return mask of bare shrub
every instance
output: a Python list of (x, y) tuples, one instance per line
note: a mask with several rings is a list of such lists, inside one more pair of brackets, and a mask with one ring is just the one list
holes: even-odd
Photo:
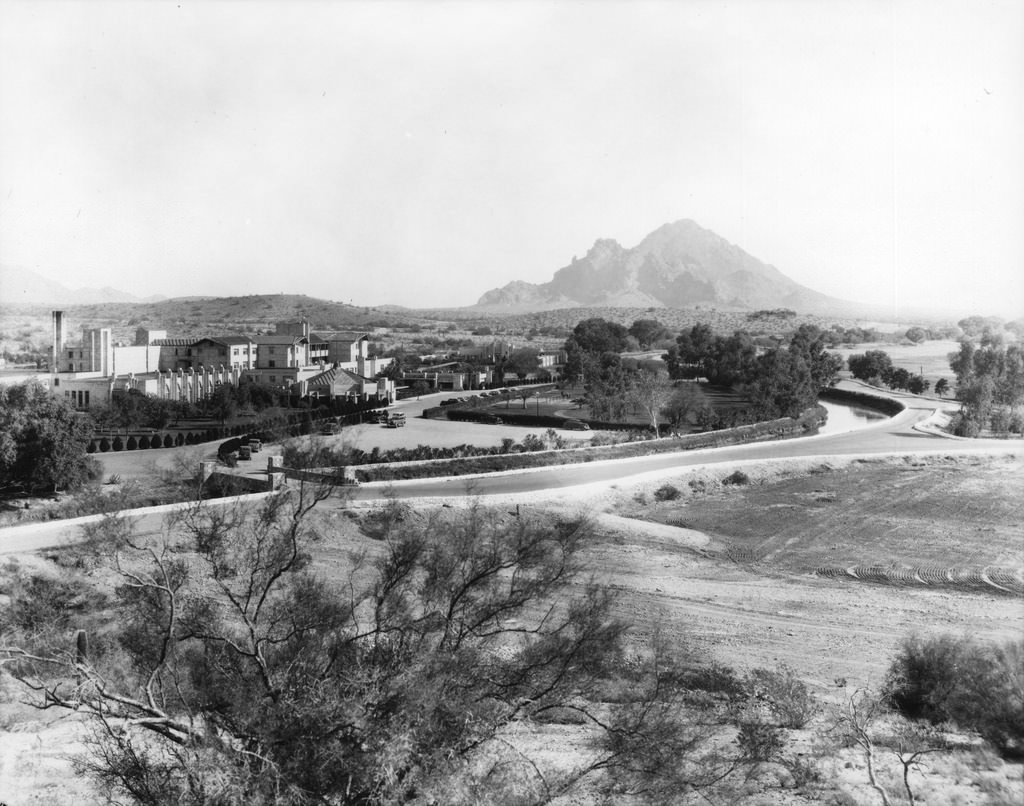
[(777, 670), (761, 669), (755, 670), (748, 675), (745, 682), (747, 689), (752, 697), (765, 701), (770, 711), (782, 727), (793, 729), (804, 728), (818, 711), (818, 705), (808, 688), (791, 667), (782, 664)]

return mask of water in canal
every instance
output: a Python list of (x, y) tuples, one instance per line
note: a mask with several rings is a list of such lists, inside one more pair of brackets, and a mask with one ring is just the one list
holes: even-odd
[(889, 419), (887, 415), (879, 411), (861, 406), (840, 403), (832, 401), (818, 400), (819, 404), (826, 408), (828, 412), (828, 419), (826, 424), (817, 431), (819, 435), (844, 433), (866, 427), (883, 420)]

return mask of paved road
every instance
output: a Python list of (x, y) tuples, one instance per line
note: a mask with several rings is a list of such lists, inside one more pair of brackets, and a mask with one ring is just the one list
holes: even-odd
[(476, 495), (536, 492), (602, 482), (611, 482), (650, 472), (691, 466), (748, 461), (836, 455), (857, 455), (951, 453), (999, 454), (1024, 452), (1024, 440), (955, 440), (915, 430), (914, 426), (931, 417), (937, 405), (936, 401), (907, 396), (902, 402), (909, 407), (898, 415), (857, 430), (839, 434), (796, 438), (785, 440), (575, 465), (566, 465), (507, 474), (479, 476), (472, 479), (454, 478), (363, 484), (354, 494), (354, 500), (377, 499), (385, 488), (402, 498), (464, 496), (469, 486)]
[[(464, 496), (470, 494), (483, 496), (541, 492), (590, 484), (619, 482), (641, 474), (702, 465), (809, 457), (899, 454), (1024, 454), (1024, 440), (952, 439), (919, 431), (914, 427), (931, 417), (942, 401), (894, 394), (909, 408), (895, 417), (849, 432), (735, 446), (538, 469), (466, 478), (451, 478), (365, 484), (351, 491), (353, 501), (369, 501), (390, 494), (403, 498), (436, 498)], [(40, 550), (60, 546), (75, 538), (86, 519), (30, 524), (0, 530), (0, 555)], [(136, 511), (137, 527), (141, 532), (160, 530), (167, 509), (176, 505)], [(855, 382), (844, 381), (841, 385), (848, 388), (858, 388)], [(213, 503), (223, 505), (227, 499)]]

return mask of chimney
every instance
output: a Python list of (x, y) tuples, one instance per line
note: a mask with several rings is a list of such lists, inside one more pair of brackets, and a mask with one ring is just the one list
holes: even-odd
[(64, 317), (64, 311), (56, 310), (52, 312), (52, 337), (51, 360), (51, 373), (59, 371), (59, 360), (63, 351), (66, 339), (66, 335)]

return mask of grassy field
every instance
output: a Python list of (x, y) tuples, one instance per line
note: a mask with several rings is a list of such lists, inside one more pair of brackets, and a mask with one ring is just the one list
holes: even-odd
[(954, 376), (950, 369), (948, 355), (959, 349), (959, 342), (948, 340), (942, 341), (927, 341), (919, 345), (899, 344), (866, 344), (851, 348), (840, 348), (833, 351), (844, 357), (844, 362), (851, 354), (863, 354), (869, 350), (880, 350), (887, 353), (895, 366), (902, 367), (915, 374), (922, 373), (932, 384), (943, 376), (952, 383)]

